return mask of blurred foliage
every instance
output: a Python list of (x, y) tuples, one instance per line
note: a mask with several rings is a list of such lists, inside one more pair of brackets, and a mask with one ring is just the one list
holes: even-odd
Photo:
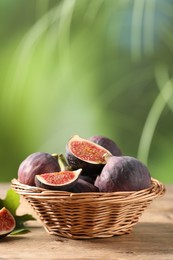
[(166, 183), (173, 182), (171, 171), (173, 167), (172, 153), (173, 127), (173, 67), (172, 63), (173, 51), (173, 3), (169, 0), (123, 0), (119, 1), (109, 0), (24, 0), (0, 0), (0, 56), (1, 73), (0, 80), (0, 111), (1, 129), (0, 136), (1, 144), (0, 148), (1, 168), (0, 181), (8, 181), (17, 176), (17, 170), (20, 163), (26, 156), (35, 151), (41, 151), (53, 153), (64, 153), (66, 143), (73, 134), (78, 134), (86, 138), (97, 134), (106, 136), (116, 141), (125, 154), (137, 157), (149, 167), (152, 176)]

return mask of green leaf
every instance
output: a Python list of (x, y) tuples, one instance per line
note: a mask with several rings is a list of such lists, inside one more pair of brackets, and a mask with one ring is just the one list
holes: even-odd
[(30, 215), (28, 214), (24, 214), (26, 215), (18, 216), (14, 216), (16, 222), (16, 226), (14, 230), (12, 231), (11, 235), (25, 234), (26, 233), (30, 232), (30, 231), (27, 227), (26, 229), (25, 222), (26, 222), (30, 220), (35, 220), (35, 218), (34, 218)]
[(35, 220), (35, 219), (32, 215), (28, 214), (25, 214), (21, 216), (15, 216), (16, 221), (19, 223), (24, 223), (31, 220)]
[(36, 219), (29, 214), (25, 214), (20, 216), (16, 215), (16, 211), (20, 204), (20, 197), (16, 192), (11, 189), (10, 188), (7, 192), (5, 199), (0, 199), (0, 208), (2, 208), (4, 207), (8, 209), (14, 217), (16, 222), (16, 226), (14, 230), (11, 233), (11, 235), (23, 234), (29, 232), (29, 229), (25, 227), (25, 222), (32, 220), (34, 220)]
[(11, 214), (15, 216), (16, 215), (16, 211), (19, 206), (20, 202), (20, 197), (16, 192), (11, 189), (10, 188), (7, 192), (6, 196), (4, 200), (0, 200), (0, 207), (3, 208), (1, 207), (6, 207), (11, 213)]
[(25, 228), (20, 228), (22, 229), (14, 229), (10, 234), (10, 235), (14, 235), (25, 234), (29, 232), (30, 232), (30, 230)]
[(24, 226), (24, 223), (31, 220), (35, 220), (36, 219), (31, 216), (33, 215), (25, 214), (26, 215), (16, 216), (15, 215), (16, 227), (16, 228), (20, 229), (18, 228), (24, 228), (25, 224)]
[(16, 223), (16, 227), (15, 228), (11, 234), (14, 235), (22, 234), (30, 232), (30, 230), (29, 229), (25, 227), (25, 222), (32, 220), (34, 220), (36, 219), (31, 216), (33, 215), (25, 214), (24, 215), (18, 216), (14, 216), (15, 218)]

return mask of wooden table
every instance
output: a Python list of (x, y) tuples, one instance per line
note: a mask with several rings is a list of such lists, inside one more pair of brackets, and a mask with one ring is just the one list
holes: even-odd
[[(31, 232), (22, 235), (14, 236), (9, 236), (0, 241), (0, 260), (7, 259), (13, 260), (14, 259), (31, 259), (35, 260), (42, 259), (78, 259), (83, 260), (98, 259), (102, 259), (106, 260), (113, 259), (117, 260), (122, 259), (139, 259), (143, 260), (148, 259), (157, 260), (161, 259), (168, 260), (173, 260), (173, 185), (166, 185), (166, 193), (163, 197), (155, 199), (143, 214), (138, 223), (130, 234), (126, 235), (116, 236), (111, 238), (84, 240), (73, 240), (50, 235), (46, 232), (39, 220), (27, 222)], [(18, 212), (20, 214), (29, 213), (36, 217), (36, 216), (28, 204), (21, 198), (21, 203)], [(3, 198), (11, 184), (0, 184), (0, 197)]]

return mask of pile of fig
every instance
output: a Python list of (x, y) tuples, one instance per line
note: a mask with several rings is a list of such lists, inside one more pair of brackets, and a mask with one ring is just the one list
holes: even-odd
[(72, 192), (76, 193), (87, 192), (106, 192), (129, 191), (136, 191), (148, 188), (151, 186), (151, 176), (149, 170), (142, 162), (135, 158), (130, 156), (124, 155), (116, 142), (106, 137), (97, 135), (98, 136), (93, 136), (87, 139), (83, 138), (78, 135), (73, 135), (68, 141), (66, 145), (66, 152), (65, 156), (62, 154), (51, 154), (43, 152), (36, 152), (30, 155), (21, 162), (18, 169), (18, 181), (23, 184), (33, 186), (35, 186), (46, 189)]

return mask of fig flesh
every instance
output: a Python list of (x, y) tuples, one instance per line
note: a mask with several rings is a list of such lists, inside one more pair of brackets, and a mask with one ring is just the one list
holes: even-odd
[(109, 156), (111, 157), (107, 158), (107, 163), (104, 167), (100, 175), (96, 177), (95, 185), (99, 188), (100, 192), (106, 192), (127, 191), (136, 191), (151, 187), (151, 177), (149, 172), (146, 166), (141, 162), (135, 158), (134, 157), (126, 156), (122, 156), (118, 157), (114, 156)]
[(3, 207), (0, 211), (0, 238), (2, 238), (6, 236), (11, 233), (14, 229), (16, 225), (16, 224), (15, 220), (13, 216), (7, 208)]
[(75, 171), (70, 171), (68, 170), (56, 172), (40, 174), (35, 176), (35, 185), (38, 187), (45, 188), (43, 189), (57, 190), (68, 191), (70, 188), (74, 186), (82, 170), (83, 169), (79, 169)]
[(109, 151), (103, 147), (89, 140), (82, 138), (78, 135), (74, 135), (69, 141), (66, 147), (66, 157), (68, 162), (70, 166), (74, 169), (82, 168), (82, 173), (83, 175), (96, 176), (100, 173), (104, 165), (106, 164), (105, 155), (111, 155), (110, 151)]
[(77, 181), (76, 183), (69, 191), (76, 193), (87, 192), (99, 192), (99, 189), (94, 185), (86, 181), (80, 177)]
[(35, 175), (51, 172), (53, 172), (60, 171), (60, 167), (58, 162), (56, 158), (56, 156), (54, 156), (48, 153), (38, 152), (36, 152), (30, 155), (22, 161), (18, 169), (18, 179), (21, 183), (32, 186), (35, 186)]
[(100, 145), (105, 148), (109, 151), (110, 151), (112, 155), (119, 156), (123, 155), (122, 154), (122, 151), (121, 150), (116, 143), (112, 140), (106, 137), (97, 135), (98, 136), (93, 136), (89, 138), (89, 140), (99, 145)]

